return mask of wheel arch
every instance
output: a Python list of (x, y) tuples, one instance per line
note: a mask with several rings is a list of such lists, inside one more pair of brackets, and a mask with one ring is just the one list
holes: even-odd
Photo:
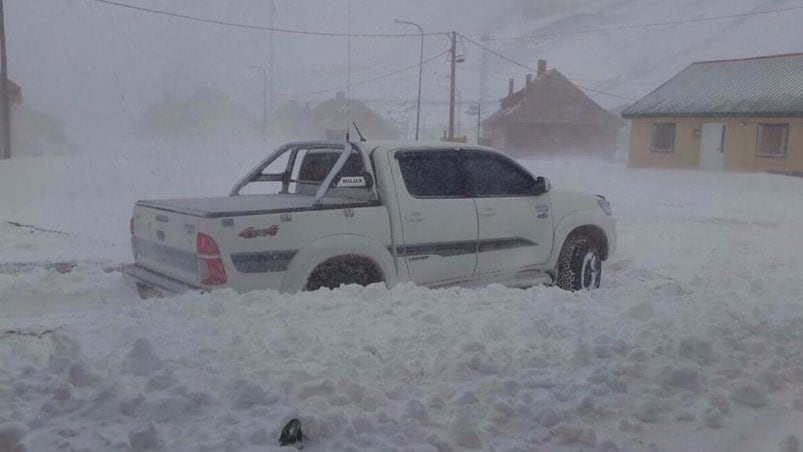
[(560, 254), (565, 243), (572, 235), (581, 234), (586, 234), (593, 238), (600, 246), (600, 255), (603, 260), (608, 260), (612, 246), (610, 236), (611, 232), (597, 222), (593, 215), (582, 212), (575, 212), (562, 220), (555, 229), (555, 240), (549, 263), (549, 268), (556, 268)]
[(596, 243), (600, 246), (600, 256), (603, 261), (608, 259), (609, 248), (607, 236), (602, 228), (596, 225), (589, 224), (587, 225), (579, 226), (574, 229), (568, 234), (567, 239), (575, 235), (585, 235), (590, 237)]
[(291, 262), (284, 279), (282, 291), (287, 292), (297, 292), (303, 290), (314, 270), (323, 263), (336, 258), (349, 256), (364, 259), (374, 265), (383, 276), (387, 286), (391, 287), (397, 283), (397, 276), (395, 262), (387, 247), (374, 239), (354, 234), (340, 234), (329, 236), (315, 241), (300, 249)]

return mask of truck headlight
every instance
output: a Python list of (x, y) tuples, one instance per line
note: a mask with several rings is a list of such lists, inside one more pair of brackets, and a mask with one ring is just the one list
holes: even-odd
[(610, 204), (606, 199), (602, 197), (598, 197), (597, 201), (599, 206), (603, 211), (606, 215), (611, 216), (612, 214), (612, 209)]

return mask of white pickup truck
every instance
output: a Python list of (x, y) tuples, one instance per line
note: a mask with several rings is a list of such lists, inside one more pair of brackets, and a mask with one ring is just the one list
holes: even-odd
[(385, 283), (388, 287), (407, 280), (426, 287), (475, 286), (497, 283), (518, 287), (552, 283), (570, 291), (599, 288), (603, 262), (614, 252), (616, 235), (615, 224), (608, 201), (602, 196), (552, 189), (547, 178), (533, 176), (515, 161), (491, 148), (444, 143), (431, 144), (299, 142), (283, 145), (239, 181), (227, 197), (136, 202), (131, 221), (131, 239), (135, 263), (122, 269), (127, 279), (143, 297), (228, 287), (240, 292), (267, 289), (290, 292), (351, 284)]

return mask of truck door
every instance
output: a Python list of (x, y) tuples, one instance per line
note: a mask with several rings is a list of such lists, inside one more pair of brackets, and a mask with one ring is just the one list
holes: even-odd
[(478, 230), (476, 208), (470, 192), (463, 162), (457, 150), (403, 150), (395, 152), (394, 178), (402, 227), (402, 243), (396, 250), (397, 254), (404, 257), (412, 281), (422, 285), (435, 286), (461, 283), (471, 278), (475, 268)]
[(478, 263), (476, 273), (478, 277), (498, 272), (516, 272), (547, 262), (551, 252), (553, 239), (553, 228), (548, 195), (535, 196), (535, 178), (514, 161), (500, 154), (486, 151), (472, 150), (465, 152), (466, 166), (471, 178), (479, 219)]

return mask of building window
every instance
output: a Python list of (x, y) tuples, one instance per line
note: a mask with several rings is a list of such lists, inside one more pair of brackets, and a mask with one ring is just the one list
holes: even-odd
[(786, 157), (788, 138), (789, 124), (759, 124), (756, 149), (756, 155), (760, 157), (773, 157), (782, 158)]
[(652, 125), (652, 135), (651, 152), (674, 152), (675, 134), (675, 123), (661, 123)]

